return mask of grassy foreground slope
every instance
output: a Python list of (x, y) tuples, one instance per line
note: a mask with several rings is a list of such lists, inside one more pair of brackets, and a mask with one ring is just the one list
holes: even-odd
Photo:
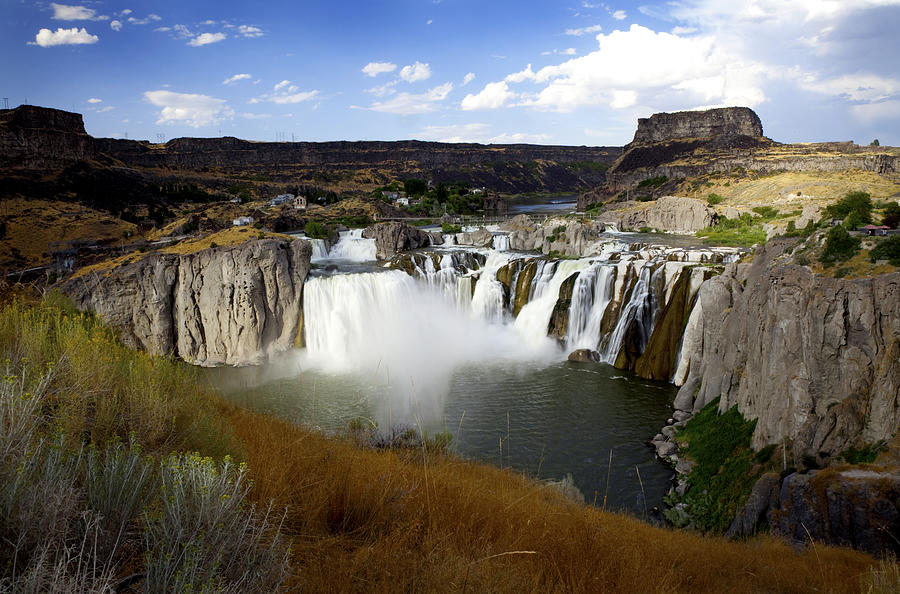
[[(290, 545), (286, 588), (313, 591), (403, 591), (808, 592), (866, 592), (878, 569), (896, 573), (896, 567), (849, 550), (814, 547), (798, 553), (782, 542), (762, 536), (744, 544), (652, 527), (634, 518), (572, 503), (552, 488), (512, 472), (421, 449), (369, 450), (227, 404), (198, 386), (190, 366), (126, 349), (97, 319), (47, 300), (31, 305), (9, 303), (0, 310), (0, 360), (7, 360), (7, 375), (36, 381), (52, 368), (40, 416), (40, 432), (49, 436), (61, 431), (69, 451), (88, 443), (102, 449), (107, 443), (127, 441), (130, 433), (154, 459), (165, 459), (177, 451), (189, 450), (218, 459), (228, 453), (248, 464), (247, 476), (254, 481), (248, 498), (260, 509), (286, 510), (280, 536)], [(139, 547), (117, 552), (116, 578), (144, 572), (149, 558)], [(159, 526), (153, 510), (133, 516), (125, 533), (137, 534), (136, 542), (150, 543)], [(9, 565), (0, 567), (0, 580), (10, 576)], [(273, 531), (260, 531), (264, 540), (275, 538)]]

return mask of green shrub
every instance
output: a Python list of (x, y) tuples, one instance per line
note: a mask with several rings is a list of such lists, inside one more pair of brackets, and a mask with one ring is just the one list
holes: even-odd
[(649, 195), (640, 195), (642, 196), (638, 196), (635, 200), (639, 202), (648, 202), (653, 200), (653, 197)]
[(883, 206), (882, 221), (882, 225), (888, 226), (889, 228), (894, 229), (900, 226), (900, 204), (896, 201), (892, 201)]
[(844, 219), (852, 213), (856, 213), (861, 224), (867, 224), (872, 222), (872, 214), (873, 204), (869, 194), (867, 192), (857, 191), (847, 193), (844, 198), (826, 208), (826, 212), (830, 218)]
[(886, 449), (886, 444), (883, 441), (867, 445), (860, 448), (850, 447), (839, 455), (849, 464), (862, 464), (873, 463), (880, 452)]
[(716, 398), (695, 415), (677, 435), (677, 440), (686, 445), (686, 453), (696, 464), (688, 476), (689, 489), (681, 499), (693, 526), (701, 530), (721, 533), (727, 529), (740, 507), (744, 505), (757, 476), (752, 471), (754, 454), (749, 444), (757, 421), (746, 421), (735, 406), (720, 415), (718, 411), (719, 399)]
[(639, 232), (642, 233), (652, 233), (653, 229), (647, 226), (643, 226), (639, 228)]
[(858, 237), (851, 236), (843, 226), (838, 225), (830, 228), (826, 234), (826, 239), (824, 249), (819, 259), (823, 263), (827, 265), (833, 264), (834, 262), (847, 260), (853, 257), (859, 251), (861, 241)]
[(766, 206), (760, 207), (755, 207), (751, 210), (761, 216), (763, 220), (770, 220), (778, 216), (779, 212), (778, 210), (772, 207)]
[(462, 228), (460, 225), (456, 225), (448, 223), (441, 223), (441, 232), (445, 234), (453, 234), (462, 232)]
[(305, 226), (305, 233), (307, 237), (317, 239), (325, 239), (329, 237), (331, 233), (331, 228), (320, 221), (316, 220), (309, 220)]
[(707, 199), (707, 203), (711, 206), (716, 205), (724, 201), (724, 197), (715, 193), (710, 193)]
[(870, 252), (870, 258), (873, 263), (877, 260), (887, 259), (893, 266), (900, 266), (900, 235), (894, 235), (881, 240)]
[(717, 223), (714, 227), (708, 227), (696, 233), (697, 237), (703, 238), (704, 243), (717, 245), (748, 246), (766, 242), (766, 234), (758, 220), (748, 213), (744, 213), (739, 218), (731, 219), (724, 216), (720, 216)]

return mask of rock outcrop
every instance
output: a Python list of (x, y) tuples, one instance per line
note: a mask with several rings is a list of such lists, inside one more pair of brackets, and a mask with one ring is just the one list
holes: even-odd
[(848, 448), (890, 439), (897, 433), (900, 416), (900, 273), (850, 280), (823, 277), (797, 265), (780, 263), (774, 259), (783, 248), (771, 243), (757, 252), (753, 265), (729, 265), (724, 273), (703, 284), (685, 331), (676, 383), (683, 383), (674, 404), (678, 409), (695, 412), (719, 396), (721, 412), (736, 405), (745, 418), (758, 420), (751, 445), (756, 449), (772, 443), (789, 443), (796, 459), (808, 456), (826, 459)]
[(620, 209), (607, 211), (601, 220), (613, 223), (621, 230), (638, 230), (643, 227), (679, 234), (693, 234), (702, 229), (714, 225), (717, 220), (716, 211), (708, 206), (706, 202), (697, 199), (669, 196), (664, 196), (651, 203), (627, 203)]
[(745, 107), (730, 107), (698, 111), (687, 111), (671, 113), (657, 113), (648, 118), (638, 118), (638, 126), (633, 140), (625, 149), (641, 144), (647, 144), (682, 139), (708, 139), (738, 136), (763, 137), (762, 123), (754, 111)]
[(386, 260), (402, 252), (427, 246), (431, 244), (431, 238), (428, 233), (416, 227), (400, 222), (387, 222), (374, 225), (366, 229), (363, 234), (364, 238), (374, 239), (376, 247), (376, 258), (380, 260)]
[(126, 343), (154, 354), (173, 354), (191, 363), (207, 366), (252, 364), (262, 362), (268, 354), (288, 349), (294, 345), (301, 323), (303, 286), (309, 270), (311, 244), (302, 240), (262, 239), (235, 246), (211, 248), (187, 255), (162, 253), (149, 255), (136, 262), (113, 269), (107, 273), (88, 273), (69, 280), (62, 289), (79, 308), (99, 314), (113, 327), (119, 329)]

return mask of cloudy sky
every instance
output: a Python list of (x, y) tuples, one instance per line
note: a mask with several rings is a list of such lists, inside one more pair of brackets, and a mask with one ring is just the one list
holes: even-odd
[(12, 107), (25, 102), (84, 113), (87, 132), (97, 136), (166, 140), (181, 136), (233, 136), (258, 140), (324, 140), (403, 139), (619, 146), (631, 140), (638, 119), (656, 112), (736, 105), (751, 106), (761, 115), (766, 135), (781, 142), (840, 140), (900, 145), (900, 0), (667, 0), (640, 2), (585, 0), (447, 0), (244, 2), (196, 0), (125, 2), (106, 0), (64, 3), (0, 0), (0, 93)]

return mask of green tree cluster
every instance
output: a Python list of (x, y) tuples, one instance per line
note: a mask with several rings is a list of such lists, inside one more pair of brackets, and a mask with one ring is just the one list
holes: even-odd
[(845, 227), (839, 225), (830, 228), (826, 234), (826, 239), (824, 249), (820, 257), (820, 261), (826, 265), (830, 265), (838, 261), (844, 261), (853, 257), (859, 251), (861, 241), (858, 237), (851, 236)]
[(849, 192), (839, 201), (827, 207), (826, 212), (831, 218), (837, 218), (843, 220), (845, 226), (852, 229), (872, 222), (872, 214), (873, 204), (869, 193), (861, 191)]

